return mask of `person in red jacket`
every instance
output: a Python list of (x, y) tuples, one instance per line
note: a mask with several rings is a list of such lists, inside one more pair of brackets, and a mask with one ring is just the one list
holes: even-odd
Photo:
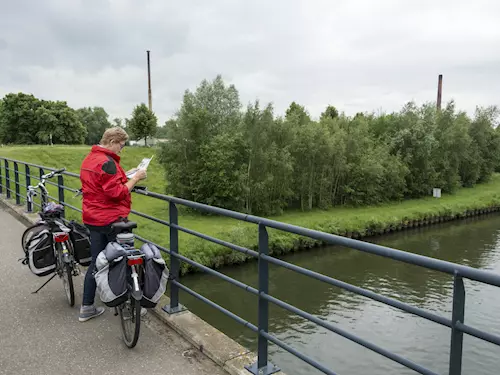
[(79, 321), (83, 322), (103, 314), (105, 309), (94, 305), (96, 290), (96, 283), (94, 278), (95, 262), (98, 255), (106, 246), (109, 242), (116, 239), (111, 230), (111, 224), (123, 218), (127, 218), (131, 210), (131, 191), (138, 182), (146, 177), (146, 172), (142, 170), (137, 171), (133, 178), (128, 180), (124, 171), (120, 164), (120, 158), (119, 154), (125, 145), (128, 138), (127, 134), (120, 126), (105, 130), (99, 145), (94, 145), (90, 152), (81, 165), (80, 178), (82, 186), (83, 202), (82, 206), (83, 220), (90, 232), (92, 261), (85, 275), (82, 305), (80, 309)]

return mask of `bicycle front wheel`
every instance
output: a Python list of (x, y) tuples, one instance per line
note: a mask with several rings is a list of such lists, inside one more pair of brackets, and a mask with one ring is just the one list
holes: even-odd
[(132, 298), (132, 297), (119, 307), (119, 312), (121, 324), (123, 339), (127, 347), (132, 348), (136, 346), (139, 337), (141, 317), (140, 318), (141, 308), (140, 301), (136, 300)]
[(70, 306), (73, 307), (75, 302), (74, 287), (73, 283), (72, 268), (70, 264), (65, 263), (64, 265), (63, 263), (62, 275), (64, 288), (66, 293), (67, 300)]

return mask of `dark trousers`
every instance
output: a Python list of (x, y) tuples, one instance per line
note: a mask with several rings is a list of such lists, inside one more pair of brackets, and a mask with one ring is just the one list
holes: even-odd
[(112, 232), (110, 226), (102, 227), (86, 226), (90, 229), (91, 253), (92, 259), (85, 276), (83, 294), (83, 300), (82, 304), (86, 306), (93, 305), (96, 292), (96, 282), (94, 276), (96, 259), (99, 253), (106, 247), (109, 242), (115, 241), (116, 237)]

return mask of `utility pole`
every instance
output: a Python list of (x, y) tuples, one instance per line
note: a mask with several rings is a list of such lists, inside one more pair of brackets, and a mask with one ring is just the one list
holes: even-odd
[(148, 49), (147, 54), (147, 58), (148, 76), (148, 94), (149, 110), (152, 111), (152, 100), (151, 81), (150, 60), (150, 52)]
[(438, 78), (438, 85), (437, 102), (437, 110), (440, 111), (441, 109), (442, 91), (442, 79), (443, 77), (441, 73)]

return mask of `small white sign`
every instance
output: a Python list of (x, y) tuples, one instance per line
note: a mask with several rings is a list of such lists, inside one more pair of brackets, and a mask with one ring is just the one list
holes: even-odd
[(441, 189), (439, 188), (433, 188), (433, 197), (438, 198), (442, 197), (441, 196)]

